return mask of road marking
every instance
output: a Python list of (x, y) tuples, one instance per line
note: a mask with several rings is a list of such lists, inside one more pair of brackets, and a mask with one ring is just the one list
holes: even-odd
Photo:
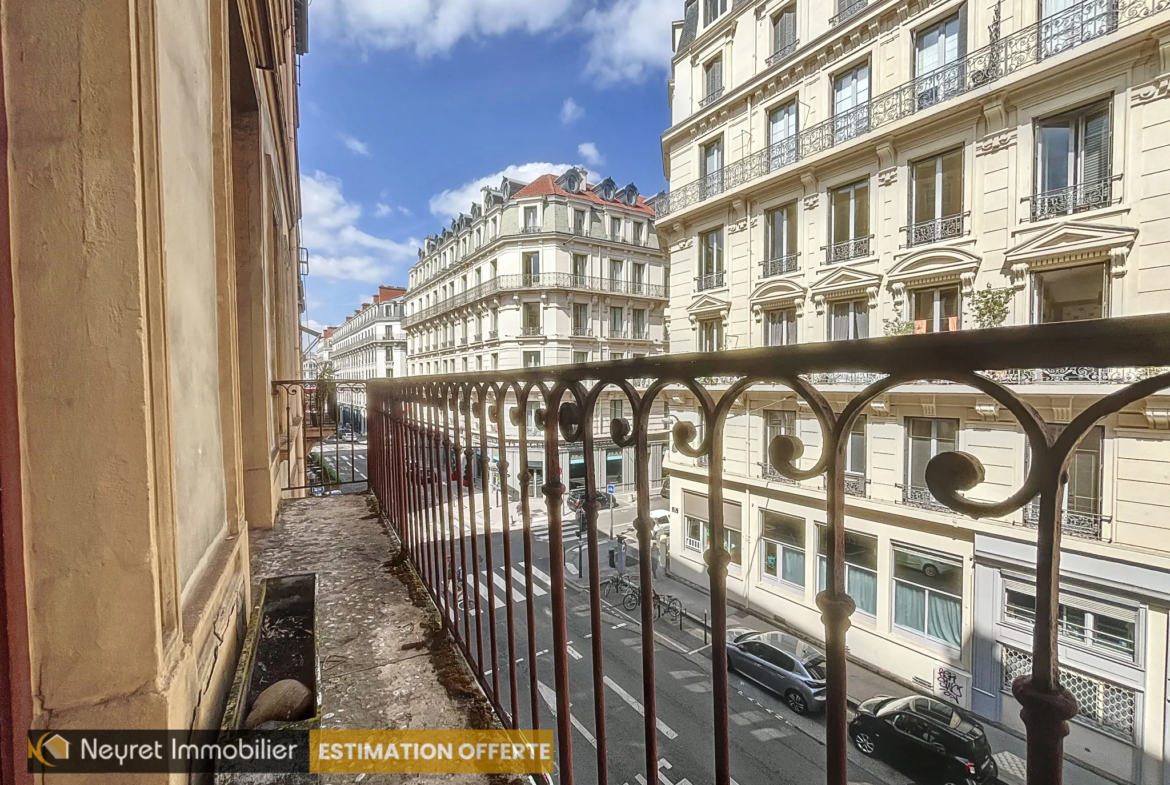
[(587, 639), (591, 638), (592, 637), (592, 633), (590, 633), (583, 636)]
[[(604, 683), (644, 718), (645, 714), (643, 705), (635, 698), (608, 676), (603, 676)], [(678, 734), (663, 722), (661, 718), (656, 718), (656, 725), (659, 731), (669, 739), (673, 739), (677, 738)]]
[[(505, 607), (505, 603), (493, 594), (488, 592), (487, 588), (483, 583), (479, 583), (478, 586), (479, 593), (484, 600), (494, 599), (494, 604), (497, 609)], [(474, 592), (477, 582), (473, 580), (471, 576), (466, 576), (465, 580), (469, 588)], [(474, 607), (471, 611), (474, 612)]]
[(612, 629), (616, 629), (623, 628), (627, 626), (627, 622), (623, 622), (612, 626)]
[(693, 655), (707, 648), (712, 644), (708, 643), (701, 647), (695, 649), (686, 653), (689, 655)]
[[(512, 597), (515, 602), (521, 602), (525, 601), (525, 596), (514, 588), (510, 587), (508, 581), (503, 577), (498, 574), (493, 572), (492, 576), (496, 585), (502, 589), (506, 596), (509, 588), (511, 588)], [(486, 571), (483, 572), (486, 576)]]
[(535, 656), (539, 657), (545, 654), (549, 651), (548, 649), (544, 649), (542, 650), (537, 652)]
[[(538, 688), (541, 695), (548, 706), (554, 718), (557, 716), (556, 697), (556, 693), (550, 688), (542, 682), (538, 682)], [(586, 739), (594, 748), (598, 747), (596, 739), (574, 715), (570, 712), (569, 718), (571, 723)]]
[[(522, 572), (516, 568), (512, 568), (513, 575), (519, 580), (522, 585), (526, 584), (527, 576)], [(547, 592), (533, 581), (533, 592), (534, 596), (541, 596), (547, 594)]]
[(553, 579), (547, 574), (534, 565), (531, 568), (534, 575), (542, 580), (551, 588), (554, 584)]
[(582, 659), (582, 655), (578, 652), (571, 646), (567, 646), (567, 652), (576, 660)]

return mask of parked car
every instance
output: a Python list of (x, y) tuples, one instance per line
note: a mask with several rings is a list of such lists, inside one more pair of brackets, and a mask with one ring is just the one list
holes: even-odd
[(849, 725), (849, 733), (858, 750), (868, 756), (878, 756), (897, 761), (909, 761), (922, 771), (929, 780), (948, 785), (982, 785), (995, 782), (998, 776), (998, 769), (982, 726), (946, 702), (923, 696), (913, 696), (899, 699), (879, 695), (860, 704), (856, 715)]
[(783, 632), (759, 632), (743, 628), (735, 628), (727, 631), (728, 668), (778, 694), (795, 713), (802, 714), (823, 710), (826, 698), (826, 674), (824, 653), (809, 644)]
[[(570, 492), (566, 498), (566, 502), (571, 510), (575, 511), (584, 504), (585, 494), (584, 488), (577, 488)], [(598, 490), (597, 495), (600, 509), (615, 508), (620, 505), (616, 496), (607, 492), (602, 490)]]
[[(651, 523), (651, 540), (659, 540), (663, 536), (669, 537), (669, 531), (671, 516), (670, 510), (656, 509), (649, 512)], [(637, 539), (637, 532), (634, 521), (621, 526), (616, 533), (632, 538)]]
[(954, 567), (948, 564), (931, 559), (930, 558), (909, 552), (900, 552), (898, 557), (901, 563), (916, 570), (920, 571), (928, 577), (933, 578), (942, 573), (950, 572)]

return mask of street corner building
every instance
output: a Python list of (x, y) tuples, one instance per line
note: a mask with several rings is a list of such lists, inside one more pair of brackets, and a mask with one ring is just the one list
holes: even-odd
[(301, 472), (300, 416), (288, 417), (273, 380), (298, 376), (302, 365), (298, 324), (304, 301), (299, 235), (297, 65), (307, 48), (307, 3), (297, 0), (60, 1), (48, 3), (1, 0), (0, 139), (6, 163), (0, 170), (0, 549), (0, 783), (32, 782), (24, 756), (26, 728), (204, 728), (217, 726), (234, 669), (249, 601), (248, 529), (273, 526), (285, 477)]
[[(670, 331), (674, 351), (705, 352), (1163, 313), (1170, 309), (1170, 273), (1166, 253), (1170, 48), (1170, 10), (1154, 0), (941, 2), (688, 0), (675, 27), (670, 96), (672, 124), (661, 140), (670, 191), (654, 200), (659, 238), (670, 262)], [(926, 465), (939, 453), (958, 450), (977, 456), (987, 470), (968, 498), (998, 502), (1022, 486), (1031, 455), (1021, 424), (996, 401), (964, 385), (921, 381), (882, 394), (860, 413), (846, 444), (845, 586), (856, 607), (848, 637), (850, 656), (1022, 733), (1012, 682), (1031, 671), (1036, 598), (1036, 504), (1002, 517), (974, 520), (940, 505), (926, 486)], [(1065, 748), (1070, 757), (1128, 782), (1164, 783), (1170, 726), (1166, 687), (1170, 557), (1165, 515), (1170, 491), (1170, 402), (1163, 394), (1129, 405), (1091, 430), (1073, 456), (1063, 503), (1059, 641), (1061, 681), (1079, 704)], [(781, 385), (759, 384), (744, 393), (726, 419), (723, 466), (670, 451), (673, 570), (705, 585), (709, 542), (708, 472), (721, 475), (730, 599), (817, 639), (824, 634), (816, 598), (826, 585), (826, 491), (821, 476), (796, 482), (775, 470), (768, 449), (778, 437), (797, 437), (806, 445), (800, 468), (815, 465), (823, 433), (807, 402)], [(1067, 368), (1009, 372), (996, 376), (1058, 432), (1092, 402), (1158, 370)], [(838, 412), (879, 374), (828, 373), (809, 376)], [(695, 397), (683, 390), (674, 411), (704, 431)], [(707, 379), (714, 391), (735, 380)]]

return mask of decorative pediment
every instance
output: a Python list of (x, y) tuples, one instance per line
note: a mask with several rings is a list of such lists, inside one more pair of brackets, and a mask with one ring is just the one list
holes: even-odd
[(875, 287), (881, 284), (881, 276), (867, 272), (847, 267), (839, 267), (817, 281), (810, 287), (810, 291), (819, 295), (839, 296), (854, 292), (860, 293), (871, 287)]
[(1005, 268), (1020, 265), (1036, 266), (1077, 261), (1107, 260), (1121, 257), (1123, 270), (1124, 260), (1138, 233), (1134, 228), (1070, 220), (1056, 225), (1008, 250), (1005, 256)]
[(948, 247), (924, 249), (912, 252), (901, 259), (887, 274), (887, 280), (890, 285), (912, 283), (916, 285), (958, 280), (965, 273), (977, 270), (981, 261), (979, 256), (961, 248)]
[(727, 300), (708, 294), (702, 294), (693, 301), (687, 308), (688, 313), (694, 316), (706, 314), (712, 315), (729, 310), (730, 306)]
[(807, 293), (806, 288), (791, 280), (777, 279), (775, 280), (767, 280), (759, 284), (752, 293), (750, 298), (754, 305), (760, 305), (781, 304), (795, 300), (803, 300)]

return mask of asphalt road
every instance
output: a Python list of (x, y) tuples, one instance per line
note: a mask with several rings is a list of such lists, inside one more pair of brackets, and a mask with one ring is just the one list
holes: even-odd
[[(632, 616), (617, 606), (617, 595), (602, 600), (601, 648), (609, 760), (599, 763), (592, 672), (593, 645), (588, 594), (566, 585), (570, 708), (575, 782), (598, 783), (599, 765), (608, 766), (609, 782), (618, 785), (646, 785), (641, 648), (641, 630), (635, 609)], [(656, 624), (655, 660), (660, 782), (666, 785), (704, 785), (714, 780), (711, 664), (706, 649), (693, 649), (697, 641), (664, 618)], [(825, 760), (823, 719), (795, 715), (775, 696), (732, 674), (729, 701), (731, 720), (731, 774), (737, 785), (788, 783), (803, 785), (823, 781)], [(502, 534), (491, 537), (495, 580), (489, 588), (486, 556), (480, 536), (479, 594), (485, 667), (498, 682), (501, 705), (511, 707), (508, 664), (513, 658), (507, 638), (506, 604), (510, 590), (516, 631), (514, 647), (521, 727), (532, 727), (529, 685), (530, 662), (528, 649), (522, 532), (512, 532), (513, 583), (509, 588), (504, 567)], [(533, 555), (536, 669), (540, 693), (538, 727), (555, 729), (556, 690), (553, 657), (551, 570), (547, 530), (534, 527)], [(851, 749), (850, 782), (899, 785), (913, 782), (908, 777)], [(489, 600), (495, 615), (496, 659), (491, 659)], [(469, 607), (473, 659), (476, 651), (474, 601)], [(466, 599), (476, 596), (468, 569)], [(461, 606), (451, 608), (461, 628), (463, 623)], [(470, 569), (472, 544), (464, 542)]]
[(333, 468), (342, 482), (340, 489), (346, 493), (365, 491), (368, 477), (367, 452), (367, 443), (342, 441), (334, 437), (327, 437), (323, 442), (315, 442), (311, 447), (311, 452), (322, 455), (325, 463)]

